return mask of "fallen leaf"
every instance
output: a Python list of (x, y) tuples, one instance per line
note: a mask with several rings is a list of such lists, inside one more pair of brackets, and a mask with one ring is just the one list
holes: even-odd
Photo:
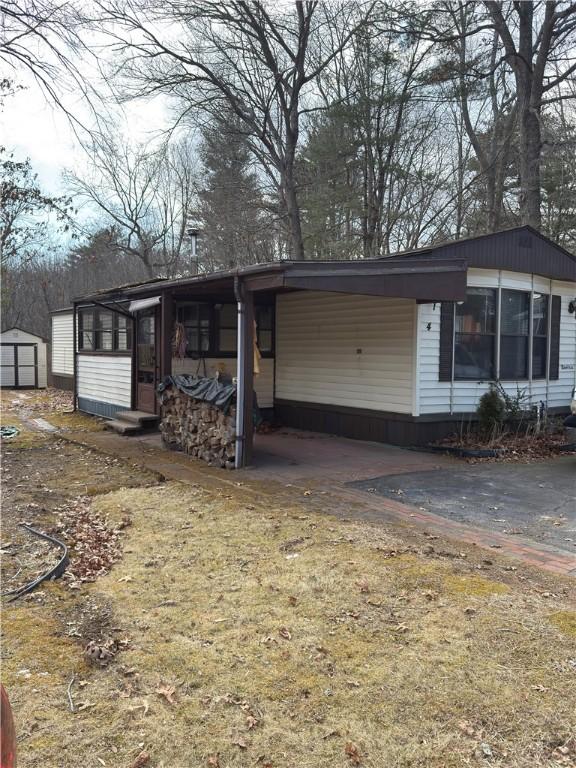
[(175, 692), (175, 687), (164, 684), (158, 686), (155, 692), (166, 699), (169, 704), (173, 705), (176, 703), (173, 697)]
[(213, 768), (220, 768), (219, 754), (217, 752), (216, 754), (210, 755), (208, 758), (207, 764)]
[(282, 627), (279, 631), (280, 636), (287, 640), (291, 640), (292, 636), (290, 632), (286, 627)]
[(150, 754), (142, 750), (131, 765), (130, 768), (143, 768), (143, 766), (147, 765), (150, 759)]
[(352, 742), (347, 742), (345, 746), (345, 753), (354, 765), (360, 765), (362, 761), (360, 753), (357, 746)]
[(243, 750), (247, 749), (247, 745), (245, 741), (241, 738), (239, 738), (231, 742), (233, 745), (237, 746), (242, 750)]
[(296, 605), (298, 601), (296, 597), (291, 595), (291, 596), (288, 597), (288, 601), (290, 605), (294, 606)]

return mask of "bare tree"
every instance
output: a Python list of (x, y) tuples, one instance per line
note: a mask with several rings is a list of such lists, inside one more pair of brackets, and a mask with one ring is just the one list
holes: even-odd
[(6, 67), (5, 72), (18, 83), (21, 73), (26, 73), (32, 77), (51, 102), (64, 112), (74, 124), (84, 127), (78, 115), (70, 111), (62, 97), (62, 91), (67, 90), (85, 96), (85, 103), (91, 105), (97, 91), (79, 68), (80, 56), (85, 62), (92, 54), (89, 46), (85, 44), (83, 33), (84, 23), (77, 3), (65, 0), (9, 0), (0, 4), (0, 60)]
[[(576, 28), (576, 4), (568, 0), (537, 2), (532, 0), (496, 2), (486, 1), (482, 3), (437, 3), (416, 12), (404, 6), (395, 12), (391, 25), (396, 29), (434, 41), (442, 48), (455, 44), (460, 56), (460, 99), (463, 110), (467, 109), (470, 84), (488, 82), (489, 96), (493, 105), (493, 147), (488, 150), (474, 139), (476, 151), (482, 170), (496, 177), (503, 170), (499, 160), (505, 156), (512, 126), (518, 125), (518, 167), (520, 182), (520, 217), (522, 222), (539, 228), (541, 224), (541, 207), (542, 117), (545, 106), (568, 97), (566, 85), (576, 70), (576, 53), (574, 47)], [(488, 42), (489, 52), (482, 57), (469, 60), (467, 40)], [(513, 98), (507, 98), (504, 88), (505, 78), (501, 73), (507, 69), (512, 72), (514, 84)], [(488, 182), (495, 188), (491, 205), (495, 213), (498, 208), (499, 182), (497, 178)], [(472, 140), (477, 132), (470, 119), (468, 130)]]
[[(354, 28), (349, 19), (359, 17), (353, 4), (321, 4), (316, 0), (298, 1), (273, 7), (257, 0), (234, 1), (199, 0), (189, 5), (173, 0), (143, 4), (127, 0), (100, 0), (99, 4), (110, 23), (108, 31), (114, 40), (116, 54), (125, 54), (121, 71), (131, 78), (130, 94), (137, 97), (159, 92), (180, 96), (186, 102), (186, 112), (209, 109), (217, 113), (225, 103), (237, 117), (250, 139), (252, 150), (267, 168), (272, 169), (286, 217), (291, 252), (294, 258), (305, 258), (297, 186), (294, 172), (296, 152), (300, 137), (302, 116), (307, 109), (306, 98), (318, 77), (352, 36)], [(336, 17), (344, 33), (337, 43), (331, 33)]]
[(105, 133), (98, 133), (86, 147), (90, 165), (86, 173), (67, 176), (70, 191), (80, 200), (84, 200), (101, 211), (109, 222), (117, 227), (120, 234), (118, 248), (141, 262), (148, 276), (172, 276), (189, 267), (185, 263), (188, 246), (187, 231), (194, 202), (196, 179), (194, 152), (190, 142), (165, 143), (155, 148), (144, 145), (134, 147), (125, 140), (116, 137), (112, 128)]
[[(506, 59), (515, 74), (519, 128), (519, 141), (521, 200), (521, 214), (523, 222), (539, 228), (541, 224), (542, 109), (547, 100), (563, 98), (558, 89), (576, 70), (576, 53), (574, 46), (576, 31), (576, 4), (572, 2), (545, 2), (542, 16), (539, 2), (526, 1), (509, 3), (505, 9), (501, 2), (485, 2), (496, 32), (502, 42)], [(557, 62), (561, 65), (555, 72), (550, 72), (551, 65)]]

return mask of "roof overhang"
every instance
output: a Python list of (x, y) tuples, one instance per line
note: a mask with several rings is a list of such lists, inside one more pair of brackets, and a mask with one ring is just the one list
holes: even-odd
[(421, 256), (410, 260), (390, 258), (384, 261), (370, 260), (328, 262), (282, 262), (237, 270), (174, 280), (168, 280), (116, 289), (84, 297), (79, 302), (132, 301), (131, 306), (137, 306), (136, 301), (159, 303), (158, 295), (168, 291), (176, 297), (227, 296), (234, 300), (234, 280), (239, 279), (245, 288), (255, 293), (306, 290), (413, 299), (420, 301), (456, 301), (465, 299), (467, 265), (465, 260), (456, 258), (443, 259)]

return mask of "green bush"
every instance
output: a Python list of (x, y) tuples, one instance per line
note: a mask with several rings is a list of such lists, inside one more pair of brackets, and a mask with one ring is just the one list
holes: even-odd
[(501, 427), (506, 415), (506, 404), (494, 384), (491, 384), (490, 389), (482, 395), (478, 403), (477, 412), (479, 426), (482, 432), (487, 435), (493, 432)]

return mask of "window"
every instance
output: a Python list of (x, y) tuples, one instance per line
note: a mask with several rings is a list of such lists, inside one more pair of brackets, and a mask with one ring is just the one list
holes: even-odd
[(236, 352), (237, 346), (237, 306), (234, 304), (217, 305), (218, 341), (217, 347), (219, 352)]
[(465, 302), (456, 304), (455, 327), (454, 379), (479, 380), (494, 379), (495, 373), (496, 305), (496, 289), (476, 288), (469, 288)]
[(501, 290), (500, 344), (500, 366), (499, 379), (506, 380), (528, 379), (529, 338), (530, 330), (530, 294), (525, 292), (510, 290)]
[(93, 310), (84, 310), (79, 313), (78, 319), (79, 321), (79, 331), (78, 346), (80, 350), (94, 350), (94, 314)]
[(273, 332), (274, 310), (273, 306), (256, 306), (255, 312), (257, 327), (257, 341), (259, 350), (263, 355), (267, 354), (272, 354), (273, 350)]
[(211, 310), (210, 305), (203, 303), (190, 303), (192, 304), (180, 305), (177, 310), (178, 320), (184, 326), (187, 340), (187, 356), (196, 357), (199, 355), (208, 353), (211, 349), (210, 336), (211, 324), (210, 320), (211, 314)]
[(97, 308), (99, 309), (81, 309), (78, 314), (78, 350), (83, 351), (112, 352), (130, 351), (131, 346), (131, 319), (117, 312)]
[[(177, 319), (184, 327), (188, 344), (186, 353), (188, 357), (209, 356), (232, 357), (236, 355), (237, 345), (237, 305), (232, 303), (217, 303), (212, 305), (207, 303), (192, 303), (180, 305), (177, 309)], [(257, 330), (257, 344), (263, 356), (272, 357), (273, 351), (274, 306), (269, 305), (255, 305), (254, 312)]]
[(548, 315), (549, 296), (536, 293), (533, 295), (532, 318), (533, 335), (532, 344), (532, 379), (538, 379), (546, 378), (547, 364)]
[[(543, 294), (507, 289), (468, 288), (466, 302), (456, 304), (454, 315), (454, 379), (482, 381), (497, 379), (505, 381), (514, 381), (546, 378), (548, 366), (548, 337), (550, 297)], [(450, 361), (451, 344), (445, 353)], [(449, 337), (444, 344), (450, 344)]]
[(97, 310), (96, 313), (96, 349), (104, 351), (111, 351), (113, 348), (113, 315), (111, 311)]
[(115, 314), (116, 322), (114, 336), (115, 334), (114, 344), (114, 348), (119, 351), (128, 351), (131, 347), (131, 337), (129, 325), (129, 318), (123, 315)]

